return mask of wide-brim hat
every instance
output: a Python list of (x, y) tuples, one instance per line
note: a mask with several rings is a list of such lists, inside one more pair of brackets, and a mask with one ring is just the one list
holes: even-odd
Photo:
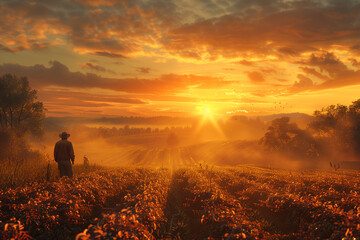
[(67, 138), (71, 135), (66, 132), (62, 132), (63, 133), (59, 134), (59, 137), (62, 138)]

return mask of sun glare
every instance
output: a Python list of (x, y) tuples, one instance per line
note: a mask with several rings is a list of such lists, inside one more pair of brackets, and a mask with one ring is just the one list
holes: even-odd
[(197, 107), (197, 109), (200, 116), (201, 114), (204, 118), (208, 118), (212, 116), (213, 114), (213, 110), (212, 112), (211, 106), (210, 108), (207, 104), (203, 104)]
[(207, 107), (205, 107), (204, 110), (204, 115), (208, 116), (209, 115), (211, 114), (211, 109)]
[(220, 135), (220, 136), (224, 136), (224, 134), (219, 126), (217, 121), (216, 118), (216, 109), (210, 107), (209, 105), (205, 104), (199, 104), (196, 109), (199, 114), (201, 118), (199, 119), (201, 119), (195, 131), (195, 133), (197, 133), (207, 124), (209, 124), (213, 126)]

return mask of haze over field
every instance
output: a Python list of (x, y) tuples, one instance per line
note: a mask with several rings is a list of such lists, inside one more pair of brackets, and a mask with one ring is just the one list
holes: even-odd
[[(72, 134), (70, 138), (74, 145), (77, 164), (82, 162), (85, 155), (92, 163), (114, 167), (125, 166), (181, 168), (199, 166), (199, 164), (208, 164), (220, 166), (236, 166), (246, 164), (286, 169), (322, 168), (329, 169), (329, 161), (341, 162), (343, 167), (348, 168), (349, 161), (357, 161), (356, 155), (350, 148), (346, 155), (341, 153), (342, 149), (335, 147), (331, 150), (332, 146), (338, 146), (331, 139), (319, 137), (314, 138), (312, 134), (316, 135), (310, 126), (320, 120), (315, 117), (299, 113), (291, 113), (252, 117), (236, 116), (215, 119), (210, 113), (198, 118), (164, 117), (147, 118), (143, 117), (93, 118), (73, 118), (69, 117), (45, 119), (45, 134), (40, 138), (30, 138), (32, 148), (45, 153), (52, 157), (53, 143), (57, 141), (59, 132), (65, 129)], [(285, 122), (277, 127), (281, 134), (277, 133), (273, 136), (274, 141), (270, 141), (266, 137), (276, 125), (275, 122), (280, 120)], [(350, 168), (358, 168), (358, 162)], [(286, 121), (291, 121), (289, 126)], [(313, 150), (315, 154), (310, 154)], [(284, 134), (285, 138), (280, 135)]]

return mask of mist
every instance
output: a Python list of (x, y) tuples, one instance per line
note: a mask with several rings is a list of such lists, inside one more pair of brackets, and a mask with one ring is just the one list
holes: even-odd
[[(338, 164), (342, 158), (341, 167), (357, 168), (357, 157), (353, 154), (345, 153), (333, 147), (329, 139), (315, 137), (308, 127), (313, 120), (311, 116), (297, 113), (254, 117), (238, 116), (231, 116), (217, 119), (195, 118), (173, 118), (169, 117), (143, 118), (136, 118), (130, 117), (94, 119), (78, 118), (50, 118), (45, 121), (45, 134), (40, 138), (30, 138), (31, 147), (47, 155), (51, 161), (54, 144), (59, 140), (58, 134), (65, 131), (71, 134), (69, 139), (73, 144), (76, 158), (75, 163), (82, 164), (85, 155), (91, 163), (110, 167), (131, 166), (145, 166), (177, 168), (205, 164), (220, 166), (235, 166), (247, 164), (280, 169), (331, 169), (330, 163)], [(276, 139), (285, 131), (288, 139)], [(285, 119), (285, 125), (275, 125)], [(269, 131), (277, 127), (277, 132)]]

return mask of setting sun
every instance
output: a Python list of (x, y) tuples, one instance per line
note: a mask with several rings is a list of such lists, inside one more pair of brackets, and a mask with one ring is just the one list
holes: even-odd
[(0, 0), (0, 239), (215, 239), (360, 239), (360, 0), (50, 0)]
[(210, 115), (211, 114), (211, 110), (210, 109), (206, 107), (204, 110), (204, 114), (206, 115)]
[(204, 117), (210, 117), (214, 114), (213, 113), (210, 107), (209, 106), (204, 104), (200, 109), (200, 111)]

